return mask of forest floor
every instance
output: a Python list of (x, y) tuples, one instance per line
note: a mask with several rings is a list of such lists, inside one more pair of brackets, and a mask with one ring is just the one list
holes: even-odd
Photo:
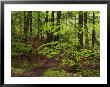
[[(38, 56), (37, 58), (37, 62), (35, 58), (33, 61), (36, 61), (36, 64), (39, 60), (39, 65), (35, 67), (32, 68), (28, 67), (28, 70), (24, 71), (26, 72), (20, 73), (16, 76), (20, 76), (25, 77), (29, 77), (34, 76), (32, 77), (39, 76), (43, 76), (44, 72), (48, 69), (52, 67), (57, 67), (58, 66), (58, 62), (55, 60), (51, 60), (53, 59), (48, 60), (48, 59), (44, 57)], [(26, 60), (20, 60), (23, 61), (28, 61)], [(13, 76), (15, 76), (17, 75), (16, 74), (14, 75), (13, 73)]]
[[(16, 59), (17, 58), (13, 59), (12, 60), (12, 66), (16, 66), (15, 67), (17, 66), (18, 70), (17, 70), (15, 71), (12, 67), (12, 76), (15, 77), (13, 76), (17, 77), (15, 76), (25, 77), (29, 77), (33, 76), (31, 77), (39, 76), (43, 76), (44, 72), (48, 69), (54, 67), (58, 67), (59, 65), (59, 61), (54, 59), (48, 58), (45, 56), (37, 54), (37, 55), (32, 54), (28, 53), (26, 53), (22, 55), (21, 54), (20, 58)], [(38, 40), (34, 41), (33, 42), (33, 46), (32, 50), (34, 50), (38, 48), (41, 44), (42, 43)], [(22, 71), (20, 71), (19, 72), (19, 68), (23, 68), (22, 69), (24, 68), (23, 73)], [(26, 61), (26, 63), (27, 63), (25, 68), (24, 65), (21, 64), (24, 64)], [(35, 63), (39, 63), (37, 64), (34, 66)]]
[[(45, 56), (38, 54), (24, 53), (18, 58), (12, 58), (11, 62), (12, 66), (11, 76), (14, 77), (42, 77), (46, 75), (44, 75), (47, 70), (52, 69), (58, 71), (58, 70), (60, 71), (62, 70), (60, 66), (61, 59), (56, 59), (58, 60), (54, 59), (57, 57), (53, 58), (48, 58)], [(95, 64), (96, 65), (89, 63), (95, 59), (89, 60), (89, 61), (88, 65), (86, 62), (88, 61), (84, 60), (83, 60), (79, 63), (82, 64), (83, 68), (84, 69), (89, 71), (86, 72), (90, 72), (89, 69), (91, 70), (95, 70), (94, 69), (99, 71), (100, 67), (100, 64), (99, 63)], [(69, 76), (78, 76), (75, 73), (77, 72), (76, 69), (72, 69), (72, 70), (66, 67), (65, 66), (65, 70), (68, 74), (69, 72)], [(33, 42), (32, 50), (34, 50), (38, 48), (38, 47), (42, 45), (40, 41), (38, 40), (34, 41)], [(60, 56), (62, 54), (61, 52)], [(58, 58), (58, 55), (57, 56)]]

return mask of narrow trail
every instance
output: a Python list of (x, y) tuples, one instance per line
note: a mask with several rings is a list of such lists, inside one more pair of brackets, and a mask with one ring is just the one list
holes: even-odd
[(48, 69), (53, 67), (57, 67), (58, 66), (58, 62), (54, 60), (50, 60), (46, 59), (48, 60), (42, 65), (38, 67), (34, 68), (33, 69), (28, 71), (28, 72), (22, 74), (21, 76), (28, 77), (38, 77), (43, 76), (44, 72)]
[[(26, 58), (30, 57), (31, 60), (31, 61), (33, 61), (37, 60), (38, 63), (43, 63), (39, 66), (34, 68), (33, 69), (23, 73), (23, 74), (19, 76), (24, 77), (39, 77), (43, 76), (44, 72), (50, 68), (55, 67), (57, 67), (59, 65), (59, 61), (55, 60), (51, 58), (47, 58), (46, 56), (38, 55), (35, 57), (32, 56), (34, 55), (29, 56), (31, 55), (29, 55), (25, 57), (28, 57)], [(35, 40), (31, 43), (34, 43), (32, 45), (32, 49), (35, 50), (40, 46), (42, 45), (42, 42), (38, 40)], [(32, 57), (33, 57), (33, 59), (31, 59)]]
[[(34, 61), (35, 64), (39, 64), (33, 67), (32, 65), (32, 68), (28, 67), (30, 68), (25, 68), (27, 69), (22, 72), (24, 73), (17, 73), (17, 74), (13, 72), (12, 77), (43, 77), (46, 70), (51, 69), (58, 70), (59, 68), (59, 66), (61, 58), (57, 60), (54, 58), (58, 58), (58, 56), (61, 56), (59, 55), (64, 54), (63, 49), (60, 54), (59, 52), (59, 54), (54, 56), (53, 58), (49, 58), (45, 56), (38, 54), (37, 55), (37, 51), (35, 54), (31, 53), (23, 53), (23, 55), (21, 55), (18, 61), (14, 60), (13, 61), (14, 64), (15, 62), (18, 67), (20, 63), (22, 60), (24, 64), (24, 61), (29, 62), (26, 64), (30, 64), (27, 66), (31, 66), (33, 61)], [(89, 62), (89, 64), (85, 62), (88, 60), (81, 60), (80, 62), (81, 68), (86, 70), (89, 69), (100, 69), (100, 63), (98, 63), (94, 65), (93, 63)], [(37, 40), (33, 40), (32, 43), (32, 51), (35, 50), (43, 44), (45, 44), (41, 42), (43, 41)], [(73, 75), (71, 76), (75, 76), (74, 73), (78, 72), (77, 71), (76, 69), (77, 69), (77, 65), (75, 69), (75, 66), (74, 68), (72, 67), (65, 67), (64, 70), (69, 73), (72, 73)], [(22, 64), (21, 62), (20, 68), (22, 69)], [(92, 59), (88, 61), (92, 61), (95, 59)]]
[(20, 76), (27, 77), (38, 77), (43, 76), (44, 72), (49, 68), (43, 65), (42, 66), (32, 69), (32, 70), (25, 73)]

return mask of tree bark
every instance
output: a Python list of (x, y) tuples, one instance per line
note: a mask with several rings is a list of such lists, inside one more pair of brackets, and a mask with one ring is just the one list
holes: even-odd
[(81, 11), (79, 11), (79, 30), (78, 34), (79, 46), (81, 48), (83, 48), (83, 29), (82, 31), (83, 23), (83, 12)]
[(28, 12), (24, 11), (24, 41), (27, 45), (27, 40), (28, 36), (27, 35), (29, 27), (29, 21)]
[(95, 26), (94, 28), (95, 24), (95, 13), (93, 11), (93, 24), (92, 37), (92, 45), (93, 49), (96, 42), (96, 37)]
[(11, 28), (12, 36), (16, 35), (15, 34), (15, 21), (14, 14), (15, 14), (14, 11), (11, 15), (11, 26), (12, 30)]
[(51, 42), (52, 40), (53, 42), (53, 34), (52, 30), (54, 29), (54, 11), (52, 11), (51, 18), (51, 23), (52, 29), (51, 27), (50, 38), (49, 36)]
[(30, 34), (32, 37), (32, 11), (29, 11), (29, 16), (30, 28)]
[(85, 40), (86, 48), (90, 47), (89, 46), (89, 42), (88, 33), (87, 20), (87, 12), (84, 12), (84, 26), (86, 39)]
[(25, 21), (27, 21), (26, 17), (27, 19), (26, 15), (26, 11), (24, 11), (24, 41), (26, 44), (27, 40), (27, 22)]
[(39, 40), (40, 32), (40, 10), (38, 13), (37, 23), (38, 31), (37, 37)]
[(20, 12), (19, 19), (20, 26), (19, 24), (20, 31), (20, 35), (22, 33), (21, 28), (22, 24), (21, 21), (22, 17), (21, 19), (22, 16)]
[[(49, 20), (48, 17), (48, 13), (50, 12), (46, 11), (46, 18), (45, 16), (46, 28)], [(46, 41), (46, 43), (49, 42), (49, 38), (50, 34), (49, 36), (49, 31), (46, 31), (47, 36)]]
[[(59, 32), (60, 28), (60, 23), (61, 15), (61, 11), (57, 11), (57, 32)], [(59, 35), (58, 33), (55, 37), (55, 41), (58, 41), (59, 39)]]

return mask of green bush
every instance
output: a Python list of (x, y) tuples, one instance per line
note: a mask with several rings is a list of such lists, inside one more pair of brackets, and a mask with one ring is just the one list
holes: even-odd
[(61, 49), (61, 48), (58, 42), (50, 42), (52, 43), (48, 43), (43, 45), (38, 48), (39, 55), (40, 54), (47, 56), (49, 58), (53, 57), (58, 54), (59, 54), (59, 53)]
[(99, 70), (89, 69), (85, 69), (87, 70), (83, 69), (79, 72), (77, 72), (77, 74), (83, 77), (99, 77), (100, 75), (100, 71)]
[(100, 48), (99, 50), (100, 47), (96, 45), (93, 49), (93, 50), (95, 54), (95, 58), (100, 58)]
[(47, 70), (46, 70), (43, 76), (46, 77), (67, 77), (72, 75), (63, 70), (60, 71), (56, 70), (58, 71), (50, 69), (49, 69)]
[(88, 58), (95, 57), (97, 54), (98, 53), (92, 50), (84, 49), (79, 50), (81, 51), (76, 51), (75, 53), (75, 57), (78, 62), (81, 58)]
[(21, 54), (29, 52), (32, 48), (32, 45), (31, 44), (27, 44), (29, 45), (19, 42), (15, 43), (17, 42), (12, 42), (11, 46), (12, 50), (11, 49), (12, 53), (12, 56), (20, 56)]
[(65, 51), (67, 51), (71, 49), (72, 51), (74, 49), (74, 45), (70, 42), (61, 42), (60, 45)]
[(67, 59), (62, 59), (61, 63), (62, 65), (67, 67), (71, 67), (75, 65), (75, 62), (73, 60)]
[(59, 41), (57, 41), (55, 42), (47, 43), (43, 45), (42, 45), (36, 50), (40, 53), (39, 54), (47, 55), (46, 56), (50, 58), (53, 57), (61, 52), (61, 50), (64, 51), (65, 54), (66, 55), (61, 57), (68, 57), (69, 56), (70, 58), (70, 55), (72, 59), (74, 56), (74, 46), (70, 43), (63, 43)]

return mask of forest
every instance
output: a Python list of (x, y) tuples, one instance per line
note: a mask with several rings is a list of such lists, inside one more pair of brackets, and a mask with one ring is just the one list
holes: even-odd
[(14, 77), (99, 77), (100, 75), (100, 12), (98, 11), (11, 11), (11, 76)]

